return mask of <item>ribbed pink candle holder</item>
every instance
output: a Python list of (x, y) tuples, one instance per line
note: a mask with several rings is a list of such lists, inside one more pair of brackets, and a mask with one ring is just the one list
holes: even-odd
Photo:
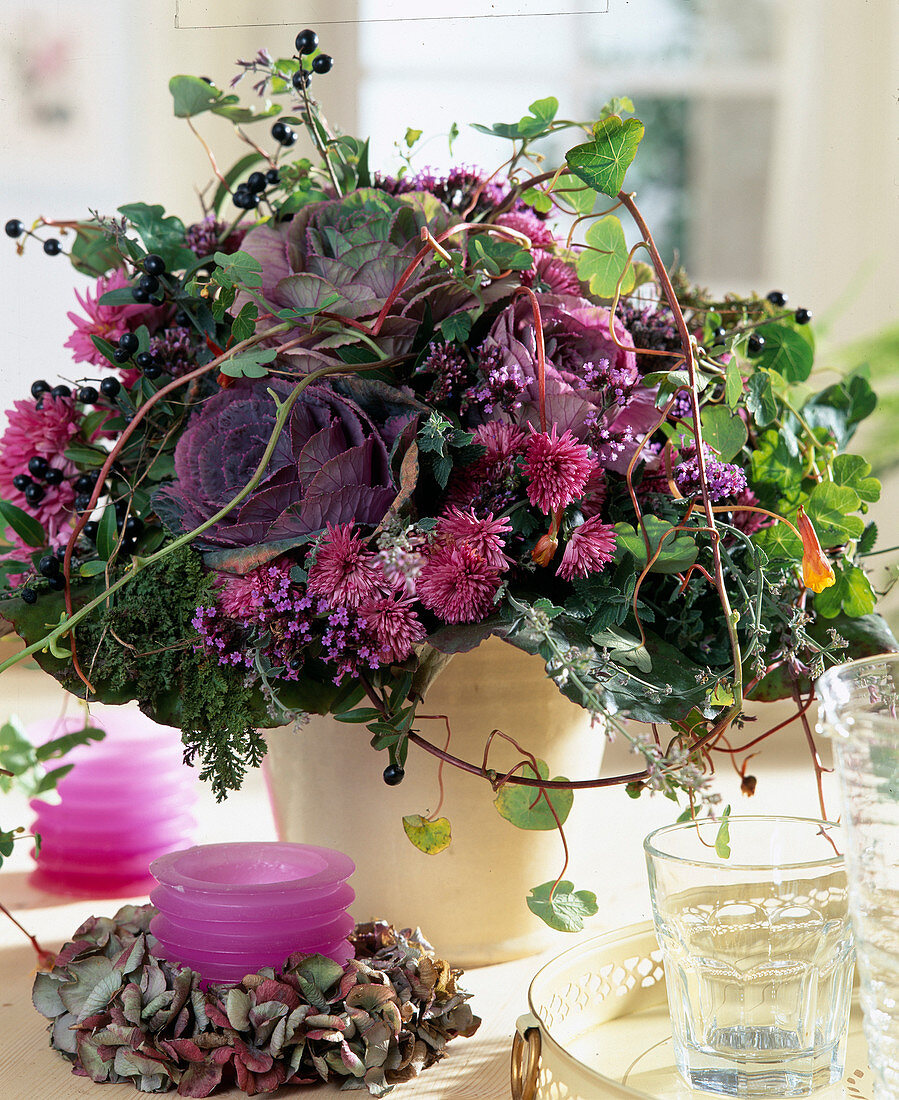
[[(149, 862), (194, 840), (197, 823), (191, 812), (198, 794), (195, 773), (183, 765), (179, 731), (156, 724), (135, 709), (91, 715), (90, 723), (106, 731), (105, 739), (73, 749), (61, 762), (75, 766), (58, 784), (59, 803), (53, 805), (39, 798), (29, 803), (37, 815), (33, 828), (41, 837), (40, 851), (34, 855), (37, 865), (31, 882), (46, 891), (75, 895), (117, 897), (146, 893), (155, 881), (149, 871)], [(37, 744), (84, 727), (84, 718), (74, 717), (37, 723), (28, 729), (32, 741)]]
[(234, 983), (266, 966), (279, 967), (293, 952), (320, 953), (344, 965), (355, 953), (347, 938), (355, 923), (346, 911), (355, 894), (346, 881), (356, 867), (348, 856), (326, 848), (283, 842), (241, 842), (200, 846), (156, 858), (149, 868), (159, 883), (149, 896), (159, 912), (151, 923), (151, 931), (158, 940), (157, 955), (195, 970), (206, 983)]

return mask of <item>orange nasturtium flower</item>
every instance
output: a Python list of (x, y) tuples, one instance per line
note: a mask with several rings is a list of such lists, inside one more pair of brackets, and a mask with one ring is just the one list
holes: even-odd
[(814, 528), (801, 505), (797, 514), (799, 532), (803, 543), (802, 571), (804, 585), (817, 594), (836, 583), (834, 570), (825, 556)]

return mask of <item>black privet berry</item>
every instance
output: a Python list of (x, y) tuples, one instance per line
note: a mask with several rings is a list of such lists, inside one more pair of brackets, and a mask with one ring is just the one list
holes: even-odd
[(291, 146), (296, 142), (297, 138), (296, 132), (287, 124), (279, 120), (274, 123), (271, 130), (272, 137), (282, 146), (287, 147)]
[(88, 473), (81, 473), (75, 480), (73, 484), (74, 491), (77, 493), (91, 492), (93, 490), (96, 480), (94, 476)]
[(280, 182), (280, 174), (278, 168), (269, 168), (265, 174), (265, 180), (267, 185), (274, 186)]
[(5, 223), (5, 232), (8, 237), (13, 238), (19, 238), (25, 231), (25, 225), (18, 219), (11, 219)]
[(144, 521), (138, 516), (134, 515), (130, 515), (126, 521), (124, 527), (124, 533), (126, 537), (136, 539), (144, 532)]
[(717, 340), (722, 340), (726, 337), (727, 333), (727, 329), (723, 326), (717, 326), (713, 331), (713, 337)]
[(54, 467), (49, 467), (44, 475), (44, 479), (47, 485), (54, 486), (60, 485), (64, 479), (64, 475), (62, 470)]
[(66, 586), (66, 582), (64, 576), (60, 575), (57, 575), (49, 579), (49, 586), (51, 590), (60, 591), (64, 590)]
[(323, 75), (331, 71), (333, 64), (333, 60), (331, 56), (326, 54), (320, 54), (312, 60), (312, 70), (317, 74)]
[(58, 559), (53, 555), (49, 554), (41, 557), (38, 566), (38, 570), (44, 577), (51, 578), (58, 575), (60, 571), (60, 567)]
[(155, 275), (149, 274), (143, 274), (138, 281), (138, 286), (147, 291), (148, 295), (153, 295), (159, 290), (160, 286), (159, 280)]
[(49, 256), (57, 256), (62, 250), (61, 245), (59, 240), (55, 238), (49, 238), (43, 242), (43, 252)]
[(134, 332), (126, 332), (118, 339), (118, 346), (129, 353), (133, 354), (139, 349), (139, 338)]
[(77, 392), (77, 399), (80, 403), (87, 404), (93, 404), (97, 402), (99, 395), (97, 389), (93, 386), (83, 386)]
[(795, 311), (794, 318), (797, 324), (803, 325), (809, 323), (812, 318), (811, 310), (801, 307)]
[(295, 40), (295, 47), (298, 54), (303, 55), (309, 54), (313, 52), (317, 49), (319, 40), (316, 32), (311, 29), (307, 28), (299, 32)]
[(266, 186), (266, 177), (261, 171), (254, 171), (249, 176), (246, 182), (247, 189), (252, 193), (258, 193), (264, 191)]
[(122, 524), (129, 509), (129, 502), (124, 499), (120, 499), (115, 502), (114, 508), (116, 518), (118, 525)]
[(163, 372), (162, 365), (155, 361), (151, 361), (147, 366), (143, 368), (143, 373), (144, 377), (150, 380), (153, 380), (160, 377)]
[(24, 489), (24, 496), (29, 505), (38, 505), (45, 495), (45, 491), (43, 487), (33, 482)]
[(113, 350), (113, 358), (117, 364), (124, 364), (130, 361), (132, 354), (126, 348), (118, 347)]
[(77, 512), (85, 512), (90, 506), (90, 493), (82, 493), (75, 496), (74, 506)]
[(39, 455), (35, 455), (28, 461), (28, 471), (34, 478), (43, 479), (47, 471), (49, 464), (46, 458)]
[(20, 492), (24, 492), (29, 485), (33, 484), (33, 479), (27, 474), (21, 473), (13, 477), (13, 487)]
[(141, 304), (145, 304), (149, 301), (150, 295), (148, 291), (139, 285), (132, 288), (132, 295), (134, 302)]
[(295, 90), (299, 91), (308, 86), (310, 78), (310, 74), (303, 69), (299, 69), (292, 77), (292, 83)]
[(97, 521), (89, 520), (84, 525), (82, 529), (82, 535), (90, 541), (95, 541), (98, 533), (99, 525)]
[(103, 379), (100, 385), (100, 391), (102, 395), (108, 398), (115, 398), (118, 394), (121, 388), (121, 383), (116, 377), (108, 377)]
[(387, 785), (394, 786), (400, 784), (404, 777), (404, 769), (398, 765), (390, 764), (384, 769), (383, 776), (384, 781)]
[(71, 389), (65, 385), (61, 384), (52, 388), (50, 392), (51, 396), (55, 398), (71, 398)]
[(143, 370), (154, 362), (156, 357), (152, 352), (146, 351), (138, 354), (135, 359), (136, 366)]
[(31, 384), (31, 395), (36, 399), (40, 398), (45, 393), (50, 392), (51, 388), (47, 382), (43, 380), (38, 380)]
[(23, 602), (29, 605), (33, 605), (37, 600), (37, 594), (35, 590), (30, 588), (23, 588), (19, 594)]
[(761, 351), (765, 344), (765, 340), (764, 337), (757, 333), (754, 332), (750, 334), (748, 341), (748, 349), (751, 354), (756, 354)]
[(767, 294), (767, 300), (776, 307), (781, 308), (787, 304), (788, 296), (783, 292), (779, 290), (773, 290)]
[(143, 261), (143, 267), (145, 272), (150, 275), (157, 276), (163, 275), (166, 271), (166, 264), (162, 257), (157, 254), (148, 254)]

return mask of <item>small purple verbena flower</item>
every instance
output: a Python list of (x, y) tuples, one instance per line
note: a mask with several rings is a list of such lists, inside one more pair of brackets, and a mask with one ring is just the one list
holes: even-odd
[[(705, 457), (706, 479), (711, 501), (719, 501), (726, 498), (738, 496), (747, 489), (747, 480), (744, 472), (738, 465), (720, 462), (709, 449), (705, 448)], [(681, 460), (674, 470), (674, 480), (680, 491), (686, 496), (700, 492), (698, 460), (694, 445), (689, 445), (681, 450)]]
[(443, 403), (455, 396), (463, 386), (468, 368), (467, 362), (461, 351), (454, 345), (435, 342), (430, 345), (429, 353), (416, 370), (415, 375), (431, 374), (435, 377), (424, 399), (430, 403)]

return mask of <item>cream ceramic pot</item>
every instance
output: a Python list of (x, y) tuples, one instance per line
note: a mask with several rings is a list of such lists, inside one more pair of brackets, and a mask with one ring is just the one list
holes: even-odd
[[(439, 855), (426, 855), (412, 846), (403, 829), (403, 815), (431, 814), (439, 800), (438, 759), (411, 744), (402, 784), (388, 787), (382, 777), (388, 754), (372, 751), (365, 726), (338, 723), (329, 717), (313, 717), (306, 726), (267, 731), (269, 751), (265, 766), (280, 838), (336, 848), (352, 856), (357, 868), (350, 881), (357, 894), (351, 911), (357, 920), (386, 919), (398, 927), (419, 926), (440, 955), (459, 965), (470, 966), (505, 961), (559, 945), (559, 938), (526, 908), (530, 888), (555, 879), (563, 867), (563, 848), (557, 831), (523, 831), (501, 818), (493, 804), (494, 793), (486, 781), (447, 765), (443, 770), (445, 796), (441, 814), (452, 822), (452, 844)], [(542, 660), (493, 637), (472, 652), (456, 655), (430, 688), (419, 714), (449, 716), (452, 732), (449, 752), (463, 759), (480, 764), (488, 734), (497, 727), (549, 764), (550, 775), (581, 779), (598, 777), (605, 743), (605, 733), (547, 679)], [(613, 792), (589, 792), (578, 794), (564, 830), (573, 853), (589, 851), (596, 842), (595, 800)], [(523, 758), (512, 746), (495, 737), (487, 764), (501, 774)], [(416, 720), (416, 729), (432, 743), (444, 746), (447, 731), (442, 721)], [(597, 885), (575, 879), (576, 888), (597, 889)]]

